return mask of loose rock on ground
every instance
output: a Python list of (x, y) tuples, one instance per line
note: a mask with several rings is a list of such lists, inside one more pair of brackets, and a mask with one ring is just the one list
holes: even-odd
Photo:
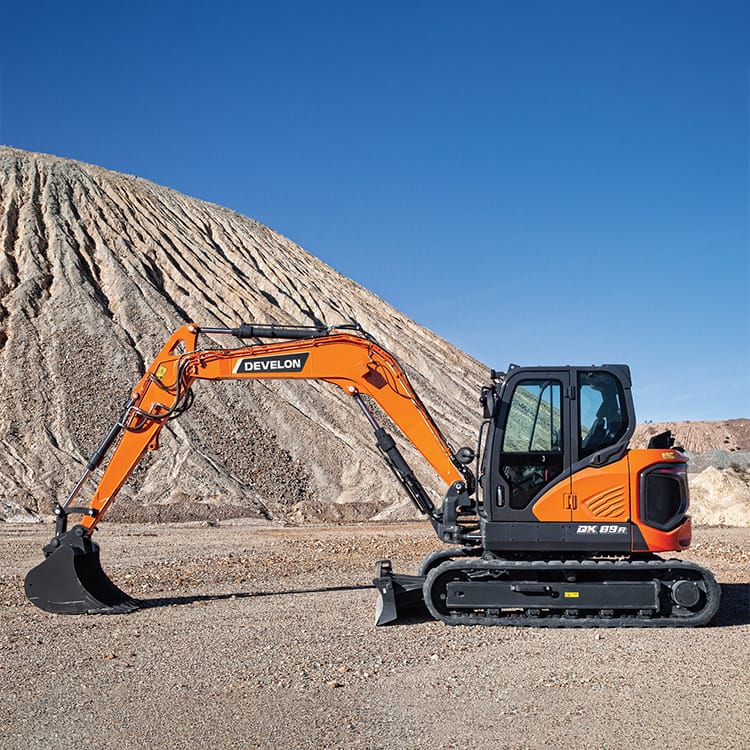
[(37, 748), (80, 746), (120, 749), (142, 746), (165, 748), (507, 748), (746, 748), (750, 742), (750, 692), (746, 675), (750, 621), (750, 529), (700, 528), (686, 557), (713, 569), (723, 587), (723, 605), (714, 627), (692, 630), (548, 630), (459, 627), (417, 619), (383, 629), (372, 626), (376, 593), (370, 585), (374, 560), (390, 556), (397, 571), (413, 571), (423, 555), (440, 545), (425, 524), (284, 528), (256, 524), (106, 525), (97, 533), (105, 569), (120, 586), (149, 605), (128, 616), (55, 616), (36, 610), (22, 595), (24, 572), (40, 561), (51, 526), (0, 525), (0, 646), (2, 650), (0, 748)]

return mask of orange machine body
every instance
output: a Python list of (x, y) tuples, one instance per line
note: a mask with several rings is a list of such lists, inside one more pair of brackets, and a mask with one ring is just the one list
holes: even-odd
[(533, 505), (533, 514), (540, 522), (592, 524), (602, 525), (632, 523), (633, 529), (631, 536), (631, 551), (636, 552), (680, 551), (688, 547), (691, 541), (691, 519), (687, 515), (675, 528), (667, 530), (656, 528), (645, 522), (641, 506), (641, 479), (645, 471), (657, 467), (664, 472), (686, 475), (687, 457), (677, 450), (643, 449), (631, 449), (619, 460), (601, 467), (586, 467), (566, 477), (545, 492)]

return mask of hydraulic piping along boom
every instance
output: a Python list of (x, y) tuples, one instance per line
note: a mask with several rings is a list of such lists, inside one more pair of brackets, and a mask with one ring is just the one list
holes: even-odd
[[(338, 386), (354, 399), (373, 427), (379, 450), (417, 508), (436, 524), (441, 516), (388, 433), (379, 424), (362, 396), (371, 397), (392, 420), (447, 484), (472, 482), (471, 472), (456, 460), (455, 455), (412, 387), (404, 371), (392, 356), (358, 328), (288, 327), (244, 324), (237, 328), (201, 328), (189, 323), (177, 330), (169, 339), (132, 392), (124, 412), (88, 463), (84, 474), (61, 509), (62, 518), (71, 512), (83, 513), (81, 524), (89, 532), (94, 528), (146, 451), (158, 448), (159, 433), (167, 421), (178, 416), (192, 404), (192, 387), (197, 380), (251, 379), (295, 379), (322, 380)], [(197, 340), (200, 332), (213, 335), (278, 338), (285, 340), (226, 349), (198, 349)], [(117, 442), (88, 508), (67, 508), (114, 442)]]

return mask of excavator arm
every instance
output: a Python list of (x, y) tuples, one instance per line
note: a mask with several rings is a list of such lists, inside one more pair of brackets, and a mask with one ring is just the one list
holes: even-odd
[[(172, 334), (131, 393), (123, 412), (87, 463), (86, 469), (67, 499), (56, 507), (57, 525), (55, 537), (45, 549), (47, 560), (27, 575), (26, 593), (35, 604), (51, 612), (120, 611), (133, 602), (107, 579), (98, 563), (98, 548), (89, 537), (146, 452), (158, 448), (160, 432), (168, 422), (191, 407), (194, 386), (197, 380), (292, 379), (319, 380), (338, 386), (357, 403), (374, 430), (378, 448), (416, 507), (429, 517), (439, 536), (448, 541), (461, 533), (456, 514), (471, 515), (469, 496), (473, 491), (473, 476), (466, 465), (471, 457), (460, 451), (458, 456), (448, 444), (395, 358), (357, 326), (334, 328), (312, 327), (287, 327), (244, 324), (237, 328), (204, 328), (188, 323)], [(371, 399), (381, 408), (450, 488), (443, 508), (438, 510), (363, 396)], [(233, 348), (199, 348), (198, 339), (201, 332), (216, 338), (227, 334), (244, 339), (280, 339), (269, 343), (256, 343)], [(103, 473), (87, 507), (72, 504), (94, 471), (104, 464)], [(76, 568), (73, 576), (58, 570), (54, 576), (44, 567), (55, 568), (54, 558), (62, 555), (64, 547), (73, 558), (64, 564)], [(81, 522), (68, 532), (68, 515), (82, 515)], [(72, 590), (60, 603), (59, 588)], [(50, 591), (49, 580), (55, 580), (55, 593)]]
[(163, 347), (131, 394), (129, 403), (115, 426), (119, 439), (82, 521), (84, 528), (93, 529), (145, 453), (158, 447), (159, 434), (167, 422), (189, 407), (192, 400), (192, 386), (199, 380), (293, 379), (321, 380), (334, 384), (355, 399), (375, 430), (378, 446), (401, 479), (408, 475), (407, 490), (422, 512), (434, 515), (435, 509), (428, 497), (397, 452), (394, 444), (361, 397), (368, 396), (378, 404), (448, 485), (467, 479), (468, 470), (460, 464), (397, 361), (371, 339), (355, 333), (315, 328), (289, 328), (247, 325), (236, 329), (204, 329), (215, 335), (227, 332), (243, 338), (264, 336), (297, 339), (225, 349), (198, 349), (199, 326), (188, 324), (176, 331)]

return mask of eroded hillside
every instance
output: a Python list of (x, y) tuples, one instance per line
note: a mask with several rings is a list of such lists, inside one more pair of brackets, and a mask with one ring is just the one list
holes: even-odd
[[(135, 177), (68, 160), (0, 146), (0, 519), (26, 519), (50, 513), (54, 502), (64, 500), (148, 364), (173, 330), (189, 320), (208, 327), (253, 322), (302, 325), (358, 322), (401, 361), (418, 392), (452, 444), (474, 446), (479, 419), (478, 391), (488, 373), (482, 365), (276, 232), (251, 219)], [(109, 520), (182, 520), (256, 516), (288, 521), (411, 517), (411, 508), (374, 446), (371, 429), (346, 395), (326, 383), (291, 381), (198, 383), (195, 406), (163, 431), (160, 451), (149, 454), (127, 483), (108, 515)], [(692, 455), (693, 479), (709, 466), (723, 469), (696, 483), (694, 515), (706, 523), (750, 523), (750, 491), (747, 479), (750, 419), (639, 425), (631, 445), (644, 447), (650, 436), (668, 428)], [(444, 488), (410, 446), (401, 443), (406, 456), (439, 503)], [(235, 346), (239, 342), (205, 340), (207, 346)], [(727, 481), (737, 508), (726, 508)]]
[[(27, 511), (50, 513), (53, 502), (65, 498), (148, 363), (174, 329), (190, 320), (209, 327), (250, 321), (295, 324), (358, 322), (398, 357), (446, 435), (455, 443), (473, 442), (479, 414), (474, 409), (483, 368), (469, 357), (274, 231), (235, 212), (188, 197), (141, 179), (58, 158), (0, 147), (0, 441), (0, 516), (21, 516)], [(255, 515), (285, 518), (331, 517), (366, 518), (403, 503), (399, 489), (375, 449), (370, 428), (347, 397), (323, 382), (253, 382), (198, 383), (195, 407), (162, 433), (161, 450), (149, 455), (124, 488), (108, 517), (163, 519)], [(422, 460), (407, 447), (406, 452), (416, 468)]]

